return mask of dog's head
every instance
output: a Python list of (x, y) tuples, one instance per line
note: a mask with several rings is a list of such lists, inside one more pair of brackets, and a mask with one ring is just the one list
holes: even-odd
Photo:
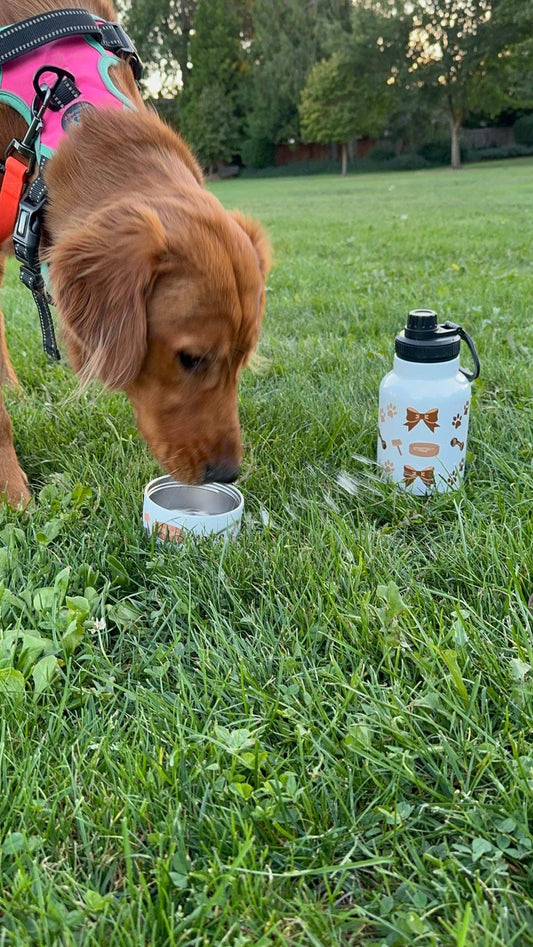
[(227, 213), (207, 191), (192, 189), (155, 206), (141, 199), (121, 200), (94, 213), (83, 226), (67, 231), (50, 252), (50, 277), (71, 362), (83, 379), (98, 378), (108, 387), (124, 389), (132, 402), (140, 431), (160, 464), (176, 478), (188, 482), (235, 479), (242, 454), (237, 402), (237, 380), (257, 341), (265, 300), (265, 280), (269, 262), (268, 244), (258, 224), (236, 213)]

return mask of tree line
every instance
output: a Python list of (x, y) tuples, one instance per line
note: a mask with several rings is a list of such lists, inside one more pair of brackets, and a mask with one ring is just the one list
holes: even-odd
[(169, 120), (179, 128), (207, 168), (234, 161), (257, 168), (273, 164), (276, 144), (310, 142), (340, 145), (345, 172), (349, 142), (358, 137), (389, 137), (411, 150), (436, 127), (445, 127), (449, 136), (451, 166), (460, 167), (460, 135), (462, 126), (473, 114), (488, 122), (507, 109), (518, 115), (533, 108), (533, 0), (123, 0), (123, 19), (151, 75), (158, 80)]

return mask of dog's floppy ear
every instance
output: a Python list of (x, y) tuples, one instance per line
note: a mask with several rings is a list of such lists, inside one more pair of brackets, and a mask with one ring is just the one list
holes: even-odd
[(158, 265), (166, 251), (166, 238), (160, 219), (155, 212), (140, 202), (122, 200), (92, 214), (83, 225), (68, 230), (48, 254), (52, 292), (61, 317), (61, 325), (74, 370), (86, 381), (97, 377), (110, 388), (121, 388), (137, 376), (147, 349), (146, 301), (158, 273)]
[(264, 232), (259, 224), (254, 220), (245, 216), (238, 211), (233, 211), (229, 213), (245, 232), (249, 238), (256, 252), (258, 258), (261, 274), (264, 281), (270, 269), (271, 259), (270, 244)]

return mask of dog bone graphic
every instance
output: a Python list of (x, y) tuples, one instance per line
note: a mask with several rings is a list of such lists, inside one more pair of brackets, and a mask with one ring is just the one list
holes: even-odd
[(450, 443), (451, 447), (458, 446), (461, 451), (463, 450), (464, 446), (464, 442), (459, 441), (456, 437), (455, 437), (451, 439)]

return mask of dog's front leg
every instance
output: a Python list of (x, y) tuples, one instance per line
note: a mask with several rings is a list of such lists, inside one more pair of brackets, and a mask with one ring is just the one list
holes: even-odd
[[(10, 505), (14, 507), (27, 504), (31, 496), (26, 476), (19, 465), (13, 443), (11, 422), (4, 403), (3, 397), (0, 392), (0, 495), (5, 494)], [(0, 383), (19, 384), (10, 360), (5, 339), (3, 315), (0, 310)], [(0, 285), (3, 278), (5, 267), (5, 259), (0, 258)]]
[[(4, 316), (0, 309), (0, 384), (5, 384), (18, 385), (18, 380), (15, 372), (12, 366), (7, 347), (5, 338), (4, 321)], [(0, 287), (2, 284), (5, 273), (5, 257), (0, 257)]]
[(16, 508), (20, 506), (26, 506), (31, 497), (26, 476), (19, 464), (13, 444), (11, 422), (4, 404), (3, 398), (0, 393), (0, 495), (5, 495), (10, 505)]

